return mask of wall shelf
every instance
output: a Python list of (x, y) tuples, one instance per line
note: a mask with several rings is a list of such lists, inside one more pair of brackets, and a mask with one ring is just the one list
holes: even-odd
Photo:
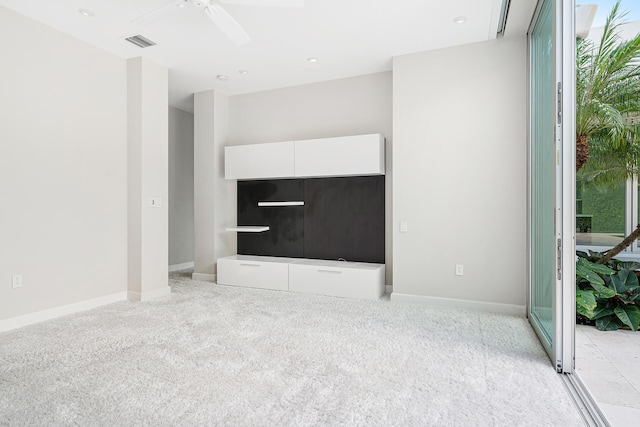
[(225, 228), (226, 231), (241, 232), (247, 232), (256, 233), (268, 231), (271, 228), (268, 226), (239, 226), (235, 227), (229, 227)]
[(264, 201), (262, 202), (258, 202), (258, 207), (277, 207), (298, 206), (304, 206), (304, 201), (290, 201), (268, 202)]

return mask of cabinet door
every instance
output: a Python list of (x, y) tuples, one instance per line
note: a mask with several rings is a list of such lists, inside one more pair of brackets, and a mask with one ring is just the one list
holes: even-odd
[(297, 177), (346, 176), (371, 175), (385, 174), (384, 138), (379, 133), (378, 134), (364, 135), (297, 141), (295, 143), (295, 173)]
[(288, 264), (281, 262), (264, 262), (249, 258), (245, 259), (234, 259), (218, 258), (217, 283), (223, 285), (229, 285), (278, 290), (288, 290)]
[(385, 290), (384, 281), (384, 266), (374, 264), (370, 265), (361, 264), (357, 267), (342, 267), (330, 262), (321, 262), (305, 261), (300, 263), (294, 262), (289, 265), (289, 291), (341, 297), (376, 300), (383, 295)]
[(241, 179), (245, 180), (256, 179), (285, 178), (294, 177), (294, 141), (286, 142), (244, 145), (225, 147), (225, 179)]
[(336, 260), (342, 258), (351, 261), (385, 263), (385, 176), (380, 176), (304, 179), (305, 204), (304, 209), (304, 258)]

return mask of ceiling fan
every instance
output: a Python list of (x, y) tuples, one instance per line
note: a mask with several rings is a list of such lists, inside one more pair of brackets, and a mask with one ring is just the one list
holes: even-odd
[(135, 25), (147, 25), (159, 20), (166, 16), (174, 8), (183, 8), (189, 6), (194, 6), (200, 8), (223, 33), (230, 39), (238, 45), (244, 45), (250, 41), (250, 37), (244, 29), (231, 14), (226, 11), (221, 4), (252, 6), (279, 7), (304, 7), (305, 0), (174, 0), (169, 3), (151, 10), (130, 22)]

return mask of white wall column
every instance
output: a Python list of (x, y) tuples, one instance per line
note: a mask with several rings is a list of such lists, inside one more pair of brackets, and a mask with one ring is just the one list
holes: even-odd
[(193, 253), (194, 249), (193, 234), (194, 207), (193, 192), (193, 163), (194, 159), (193, 150), (193, 114), (170, 107), (169, 112), (169, 195), (168, 213), (169, 217), (169, 269), (174, 271), (193, 267)]
[(224, 180), (224, 147), (227, 143), (229, 127), (228, 123), (229, 101), (227, 96), (211, 90), (194, 94), (194, 260), (194, 280), (202, 280), (215, 281), (217, 258), (232, 255), (237, 252), (237, 242), (236, 233), (226, 232), (225, 228), (236, 224), (236, 182)]
[(141, 57), (127, 60), (128, 121), (128, 299), (134, 301), (145, 300), (169, 294), (168, 274), (168, 69)]

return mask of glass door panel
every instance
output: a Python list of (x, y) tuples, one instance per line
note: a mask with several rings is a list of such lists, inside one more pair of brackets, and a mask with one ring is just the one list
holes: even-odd
[(549, 352), (553, 344), (553, 291), (555, 287), (555, 255), (556, 251), (555, 234), (555, 184), (556, 152), (554, 136), (554, 117), (555, 105), (554, 94), (555, 78), (553, 66), (554, 61), (553, 38), (553, 10), (551, 1), (545, 1), (540, 10), (530, 38), (531, 54), (531, 183), (530, 202), (532, 213), (530, 226), (531, 240), (531, 288), (530, 317)]
[(568, 373), (573, 371), (573, 341), (575, 318), (575, 124), (574, 72), (575, 63), (574, 0), (540, 0), (529, 34), (530, 78), (529, 227), (529, 287), (528, 312), (529, 319), (558, 372)]

